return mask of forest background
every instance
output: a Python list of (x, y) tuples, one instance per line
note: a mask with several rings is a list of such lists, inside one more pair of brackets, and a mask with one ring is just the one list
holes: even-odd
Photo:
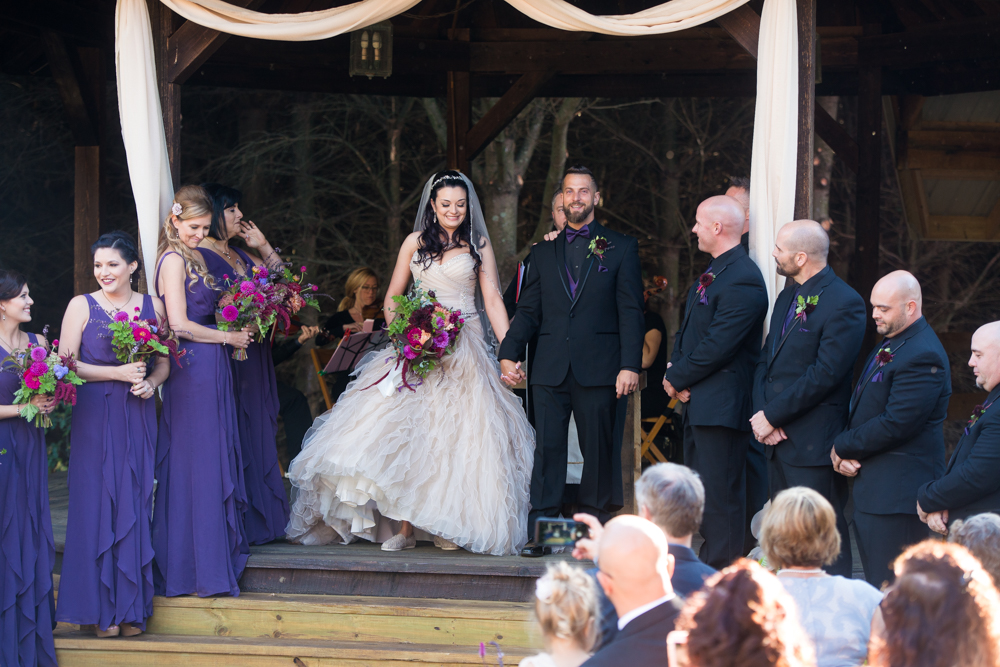
[[(383, 295), (403, 237), (411, 231), (422, 186), (428, 177), (445, 166), (446, 129), (443, 99), (282, 93), (187, 85), (182, 101), (182, 183), (218, 182), (239, 188), (245, 194), (241, 209), (291, 261), (309, 266), (310, 276), (331, 299), (323, 302), (323, 314), (305, 313), (318, 322), (336, 310), (347, 273), (359, 266), (370, 266), (381, 278)], [(670, 285), (648, 305), (662, 315), (671, 337), (678, 327), (687, 289), (709, 262), (690, 232), (698, 202), (727, 188), (731, 177), (749, 175), (754, 106), (753, 98), (660, 98), (633, 100), (581, 98), (537, 99), (474, 161), (471, 175), (484, 207), (504, 286), (518, 263), (551, 226), (549, 204), (565, 166), (582, 163), (595, 171), (603, 198), (596, 217), (611, 228), (638, 237), (644, 278), (663, 275)], [(55, 84), (42, 73), (31, 77), (0, 76), (0, 266), (26, 274), (34, 301), (32, 331), (48, 323), (56, 332), (73, 291), (73, 141)], [(880, 273), (903, 268), (915, 274), (923, 286), (925, 315), (936, 331), (971, 331), (984, 322), (1000, 319), (1000, 252), (999, 244), (928, 241), (915, 238), (906, 224), (887, 135), (884, 131)], [(832, 244), (830, 262), (839, 276), (851, 282), (854, 251), (854, 177), (818, 137), (816, 141), (813, 217), (830, 230)], [(135, 212), (116, 113), (108, 117), (101, 232), (120, 228), (136, 234)], [(279, 368), (281, 375), (307, 393), (317, 416), (323, 409), (318, 381), (306, 351)], [(854, 135), (854, 98), (820, 98), (828, 111)], [(961, 350), (952, 356), (954, 392), (976, 390)], [(52, 467), (65, 465), (66, 414), (50, 436)], [(474, 106), (474, 121), (496, 101), (482, 98)], [(118, 109), (115, 88), (107, 86), (107, 109)]]

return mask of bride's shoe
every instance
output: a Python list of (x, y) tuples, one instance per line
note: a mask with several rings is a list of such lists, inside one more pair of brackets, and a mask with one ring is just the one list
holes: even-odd
[(459, 550), (461, 547), (455, 543), (439, 536), (434, 536), (434, 543), (435, 547), (441, 548), (442, 550), (449, 551)]
[(400, 533), (382, 543), (381, 550), (392, 552), (415, 548), (416, 544), (416, 539), (414, 535), (407, 537)]

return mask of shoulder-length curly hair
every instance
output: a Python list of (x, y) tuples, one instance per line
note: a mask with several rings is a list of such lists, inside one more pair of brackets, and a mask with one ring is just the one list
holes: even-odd
[[(423, 212), (424, 220), (424, 229), (418, 240), (418, 260), (425, 269), (429, 268), (432, 262), (440, 261), (447, 249), (463, 244), (469, 246), (474, 262), (474, 271), (477, 275), (482, 263), (478, 248), (473, 247), (471, 236), (471, 203), (467, 206), (465, 218), (453, 234), (448, 235), (441, 226), (431, 204), (436, 201), (439, 191), (445, 187), (458, 187), (465, 191), (468, 198), (468, 188), (460, 173), (452, 169), (435, 174), (426, 208)], [(441, 236), (449, 237), (449, 241), (446, 245)]]
[(742, 559), (708, 579), (704, 588), (689, 599), (677, 623), (677, 630), (688, 630), (687, 651), (691, 667), (811, 667), (815, 665), (813, 648), (799, 622), (794, 601), (785, 591), (775, 576), (753, 561)]
[(871, 664), (876, 667), (996, 667), (1000, 662), (1000, 597), (989, 576), (971, 553), (960, 545), (928, 540), (907, 549), (894, 563), (896, 578), (880, 606), (885, 630), (872, 636), (869, 654)]

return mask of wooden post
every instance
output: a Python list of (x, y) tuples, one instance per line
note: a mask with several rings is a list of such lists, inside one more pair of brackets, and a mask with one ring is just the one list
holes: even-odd
[(74, 294), (82, 294), (93, 291), (95, 283), (91, 247), (100, 235), (101, 203), (101, 146), (75, 146), (74, 206)]
[(812, 218), (814, 139), (816, 25), (816, 0), (797, 0), (798, 39), (799, 53), (799, 111), (798, 140), (794, 216), (797, 220)]
[[(879, 276), (879, 229), (882, 141), (882, 97), (881, 88), (882, 66), (869, 54), (861, 52), (859, 56), (858, 97), (858, 166), (856, 192), (855, 249), (851, 272), (853, 285), (867, 303), (873, 287)], [(862, 353), (858, 360), (860, 364), (874, 343), (876, 333), (873, 320), (869, 318)], [(878, 34), (881, 28), (878, 24), (864, 25), (864, 35)]]
[(181, 84), (169, 81), (169, 40), (174, 31), (174, 16), (171, 10), (157, 0), (146, 0), (149, 4), (150, 16), (156, 53), (156, 66), (168, 156), (171, 170), (171, 175), (175, 189), (180, 187), (180, 173), (181, 151), (180, 137), (181, 129)]
[(639, 386), (636, 392), (632, 394), (628, 398), (624, 432), (622, 439), (621, 457), (623, 481), (623, 509), (617, 514), (638, 514), (638, 506), (635, 490), (636, 484), (641, 474), (641, 391), (647, 387), (647, 375), (644, 370), (640, 375)]
[(466, 143), (467, 137), (471, 122), (471, 97), (470, 76), (469, 72), (447, 72), (447, 151), (448, 167), (469, 174), (469, 162)]

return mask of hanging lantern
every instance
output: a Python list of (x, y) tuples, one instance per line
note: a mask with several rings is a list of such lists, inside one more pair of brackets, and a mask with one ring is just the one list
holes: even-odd
[(393, 28), (391, 22), (385, 21), (351, 32), (350, 76), (363, 75), (370, 78), (377, 76), (385, 78), (390, 76), (392, 71), (392, 32)]

